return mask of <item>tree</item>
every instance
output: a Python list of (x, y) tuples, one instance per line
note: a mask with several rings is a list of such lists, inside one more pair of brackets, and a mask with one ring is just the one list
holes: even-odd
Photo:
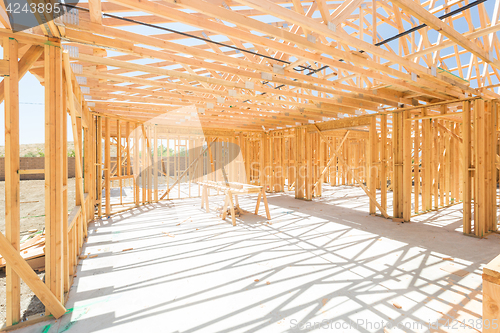
[[(174, 154), (174, 152), (172, 148), (167, 149), (168, 148), (162, 145), (161, 145), (157, 147), (158, 155), (159, 157), (161, 152), (161, 156), (165, 157), (169, 156), (173, 156)], [(152, 156), (154, 153), (154, 151), (152, 147), (151, 150)]]

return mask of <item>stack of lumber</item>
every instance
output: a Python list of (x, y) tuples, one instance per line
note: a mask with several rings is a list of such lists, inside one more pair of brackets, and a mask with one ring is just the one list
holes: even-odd
[[(27, 238), (20, 246), (20, 253), (23, 258), (28, 262), (33, 269), (39, 271), (43, 271), (45, 266), (45, 233), (39, 232)], [(6, 263), (5, 259), (0, 255), (0, 268), (5, 267)]]

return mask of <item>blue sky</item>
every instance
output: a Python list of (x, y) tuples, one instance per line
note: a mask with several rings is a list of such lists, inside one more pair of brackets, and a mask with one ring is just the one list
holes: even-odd
[[(20, 114), (20, 144), (39, 143), (45, 143), (44, 136), (44, 88), (39, 82), (34, 75), (28, 72), (20, 82), (19, 86)], [(2, 111), (0, 119), (0, 146), (5, 146), (4, 103), (2, 102), (0, 107)], [(68, 141), (73, 141), (72, 137), (71, 124), (72, 123), (68, 122)], [(1, 47), (0, 49), (0, 58), (3, 54)]]

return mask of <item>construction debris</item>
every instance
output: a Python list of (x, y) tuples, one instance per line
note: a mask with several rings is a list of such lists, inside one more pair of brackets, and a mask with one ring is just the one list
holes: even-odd
[(190, 218), (192, 217), (188, 217), (188, 218), (177, 224), (177, 226), (178, 226), (185, 222), (192, 219)]
[[(44, 262), (42, 266), (42, 262), (45, 260), (34, 260), (45, 256), (45, 237), (41, 230), (36, 233), (29, 236), (20, 246), (20, 253), (23, 258), (28, 262), (33, 269), (40, 270), (44, 270)], [(0, 268), (5, 267), (6, 263), (5, 259), (0, 255)], [(34, 229), (35, 233), (38, 230)]]
[[(236, 206), (234, 207), (235, 217), (239, 217), (244, 214), (245, 211), (238, 206)], [(216, 210), (218, 212), (216, 213), (222, 217), (223, 213), (222, 207), (220, 207)], [(227, 208), (227, 215), (230, 216), (231, 216), (231, 209), (229, 208)]]

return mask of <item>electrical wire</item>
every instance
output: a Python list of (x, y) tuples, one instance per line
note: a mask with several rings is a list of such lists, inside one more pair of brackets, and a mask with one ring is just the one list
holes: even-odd
[[(121, 20), (157, 29), (166, 31), (191, 38), (214, 44), (222, 47), (226, 47), (237, 51), (246, 53), (265, 58), (271, 60), (287, 64), (291, 64), (291, 62), (256, 52), (230, 45), (214, 41), (208, 38), (201, 37), (187, 33), (164, 27), (139, 21), (106, 13), (102, 13), (103, 16)], [(375, 46), (380, 46), (411, 33), (419, 30), (427, 26), (427, 24), (422, 24), (398, 34), (375, 44)], [(441, 20), (459, 13), (463, 11), (476, 6), (486, 1), (487, 0), (478, 0), (438, 17)], [(293, 68), (293, 70), (301, 72), (305, 70), (311, 70), (307, 75), (312, 75), (318, 71), (330, 67), (328, 66), (324, 66), (320, 69), (316, 70), (312, 70), (311, 66), (298, 65), (300, 66)], [(60, 3), (61, 5), (89, 12), (89, 9), (73, 5)], [(359, 50), (360, 53), (364, 53), (364, 50)], [(337, 60), (343, 62), (343, 59)], [(263, 84), (269, 83), (267, 81)], [(277, 87), (282, 87), (282, 85)]]
[[(203, 41), (207, 43), (211, 43), (219, 46), (228, 48), (258, 56), (271, 60), (281, 62), (287, 64), (291, 64), (291, 62), (259, 53), (257, 52), (218, 42), (212, 40), (207, 38), (201, 37), (187, 33), (168, 28), (147, 23), (127, 18), (105, 13), (102, 13), (103, 16), (125, 21), (131, 23), (137, 24), (153, 28), (166, 31), (191, 38)], [(312, 69), (311, 65), (307, 66), (299, 65), (298, 68), (294, 67), (293, 70), (300, 72), (307, 70), (310, 70), (306, 75), (311, 75), (330, 67), (327, 65), (323, 66), (317, 69)], [(90, 12), (89, 9), (73, 5), (60, 3), (61, 5), (76, 9), (85, 11)], [(274, 87), (274, 89), (279, 89), (286, 85), (284, 84)], [(267, 93), (265, 91), (259, 95), (264, 95)], [(270, 81), (266, 81), (261, 84), (266, 84)], [(293, 81), (297, 81), (297, 79), (293, 79)], [(242, 103), (250, 101), (246, 100)], [(340, 61), (344, 61), (341, 58)]]
[[(246, 53), (265, 58), (271, 60), (287, 64), (291, 64), (291, 62), (256, 52), (234, 46), (211, 40), (211, 39), (198, 36), (187, 33), (164, 27), (135, 20), (106, 13), (102, 13), (102, 15), (108, 17), (116, 19), (157, 29), (195, 39), (223, 47), (225, 47), (241, 52)], [(60, 3), (61, 5), (89, 12), (89, 9), (73, 5)], [(311, 66), (307, 66), (299, 65), (300, 70), (293, 69), (297, 71), (312, 70)]]
[[(427, 26), (427, 24), (422, 24), (418, 26), (417, 26), (406, 31), (398, 34), (392, 37), (386, 39), (382, 41), (375, 44), (375, 46), (380, 46), (411, 33), (421, 29)], [(463, 11), (476, 6), (486, 1), (487, 0), (477, 0), (457, 9), (438, 17), (441, 20), (459, 13)]]

